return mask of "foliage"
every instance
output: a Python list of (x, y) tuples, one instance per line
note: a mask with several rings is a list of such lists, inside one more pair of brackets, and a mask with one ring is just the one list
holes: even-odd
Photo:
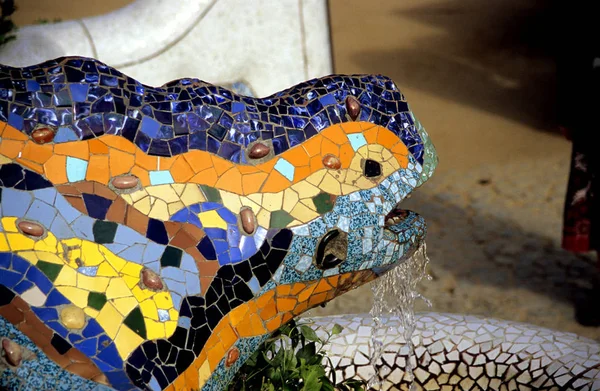
[[(336, 381), (332, 363), (323, 349), (331, 337), (341, 333), (343, 327), (336, 324), (331, 331), (327, 333), (327, 339), (321, 339), (309, 325), (296, 323), (293, 321), (283, 326), (268, 339), (260, 347), (246, 362), (240, 369), (231, 384), (230, 391), (342, 391), (363, 391), (367, 388), (364, 382), (354, 380)], [(331, 371), (331, 379), (326, 375)]]
[(11, 19), (11, 15), (15, 12), (16, 8), (13, 0), (0, 0), (0, 46), (5, 44), (10, 41), (15, 39), (16, 37), (14, 34), (16, 27)]

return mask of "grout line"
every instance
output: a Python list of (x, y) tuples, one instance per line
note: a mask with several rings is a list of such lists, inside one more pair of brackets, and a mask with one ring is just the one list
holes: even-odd
[(98, 59), (98, 53), (92, 36), (90, 32), (85, 24), (82, 19), (77, 19), (78, 24), (79, 23), (83, 30), (90, 43), (92, 51), (92, 57), (96, 59)]
[(152, 59), (155, 58), (164, 53), (173, 47), (187, 36), (206, 16), (212, 9), (216, 4), (218, 0), (212, 0), (212, 3), (205, 8), (194, 22), (188, 27), (185, 30), (181, 35), (171, 42), (166, 45), (162, 48), (156, 52), (148, 55), (139, 59), (114, 65), (112, 66), (116, 68), (120, 68), (130, 66), (137, 65)]
[(333, 33), (332, 28), (331, 5), (331, 0), (323, 0), (326, 1), (325, 7), (326, 17), (328, 26), (327, 31), (328, 37), (327, 37), (329, 45), (329, 53), (331, 69), (331, 73), (337, 73), (336, 64), (334, 55), (335, 51), (334, 52)]
[(309, 78), (308, 73), (308, 57), (306, 43), (305, 22), (303, 8), (303, 0), (298, 0), (299, 13), (300, 23), (300, 33), (302, 49), (303, 60), (304, 68), (304, 79), (306, 80)]

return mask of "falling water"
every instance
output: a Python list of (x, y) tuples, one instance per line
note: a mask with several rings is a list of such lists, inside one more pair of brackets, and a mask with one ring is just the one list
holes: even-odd
[[(414, 349), (412, 337), (415, 328), (414, 309), (415, 299), (420, 298), (430, 306), (430, 302), (416, 291), (417, 284), (424, 278), (431, 279), (426, 270), (429, 260), (426, 253), (426, 246), (424, 242), (416, 251), (412, 257), (391, 270), (373, 283), (372, 289), (374, 296), (374, 302), (370, 313), (374, 321), (374, 325), (371, 340), (371, 364), (375, 370), (375, 374), (370, 380), (368, 385), (369, 389), (379, 389), (383, 374), (378, 371), (380, 360), (383, 352), (387, 326), (381, 319), (383, 315), (390, 315), (399, 319), (403, 330), (402, 335), (408, 346), (408, 352), (405, 371), (406, 375), (405, 380), (411, 382), (410, 391), (414, 390), (412, 366), (410, 362)], [(389, 333), (395, 335), (397, 333)]]

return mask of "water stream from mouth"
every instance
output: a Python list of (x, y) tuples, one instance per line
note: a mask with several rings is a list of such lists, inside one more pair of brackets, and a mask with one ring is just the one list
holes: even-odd
[[(390, 315), (399, 319), (403, 330), (401, 334), (405, 341), (408, 349), (405, 372), (403, 381), (410, 382), (410, 391), (415, 390), (413, 370), (410, 358), (413, 356), (414, 347), (412, 341), (412, 335), (415, 329), (414, 304), (417, 298), (424, 300), (428, 306), (432, 306), (429, 301), (415, 290), (417, 285), (423, 278), (431, 279), (426, 270), (429, 260), (426, 253), (426, 246), (424, 242), (409, 259), (395, 267), (380, 278), (376, 279), (371, 287), (374, 295), (374, 302), (370, 313), (374, 321), (374, 325), (371, 340), (371, 364), (375, 370), (375, 373), (368, 383), (368, 389), (372, 390), (381, 389), (382, 379), (388, 374), (380, 373), (382, 366), (380, 361), (384, 350), (384, 342), (387, 343), (386, 338), (388, 327), (382, 319), (383, 315)], [(389, 335), (399, 335), (395, 331)]]

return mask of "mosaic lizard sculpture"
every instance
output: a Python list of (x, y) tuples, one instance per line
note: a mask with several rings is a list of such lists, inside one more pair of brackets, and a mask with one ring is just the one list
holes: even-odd
[(430, 177), (437, 163), (435, 150), (395, 84), (384, 76), (332, 76), (311, 80), (263, 99), (242, 96), (196, 79), (181, 79), (157, 88), (147, 86), (94, 59), (70, 57), (24, 68), (0, 67), (0, 336), (2, 343), (0, 386), (7, 389), (106, 390), (224, 390), (240, 366), (269, 334), (294, 317), (380, 275), (412, 255), (425, 238), (425, 222), (418, 214), (400, 209), (397, 204)]
[[(433, 147), (393, 82), (383, 76), (333, 76), (312, 80), (264, 99), (245, 97), (195, 79), (181, 79), (157, 88), (148, 87), (91, 58), (63, 58), (24, 68), (0, 67), (2, 226), (0, 240), (0, 315), (6, 320), (4, 353), (17, 350), (26, 337), (38, 346), (26, 348), (36, 361), (5, 354), (9, 365), (20, 363), (23, 372), (3, 371), (0, 384), (13, 384), (15, 377), (28, 389), (39, 383), (60, 382), (65, 388), (93, 389), (98, 381), (118, 390), (145, 389), (222, 389), (263, 338), (293, 317), (374, 278), (413, 253), (423, 239), (426, 229), (421, 216), (395, 208), (398, 203), (431, 175), (437, 161)], [(35, 372), (24, 370), (35, 361)]]

